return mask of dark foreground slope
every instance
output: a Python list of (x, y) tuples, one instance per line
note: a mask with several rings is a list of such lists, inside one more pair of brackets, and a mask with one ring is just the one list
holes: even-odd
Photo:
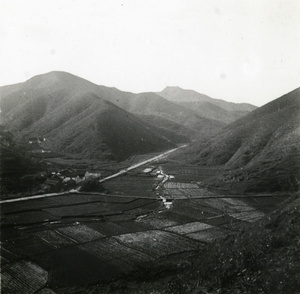
[(86, 158), (94, 158), (106, 160), (122, 160), (132, 155), (156, 151), (170, 148), (175, 145), (160, 135), (150, 126), (131, 114), (102, 98), (103, 94), (98, 86), (87, 81), (67, 73), (59, 72), (52, 72), (48, 74), (37, 76), (21, 84), (3, 87), (0, 90), (0, 105), (2, 112), (2, 123), (12, 132), (23, 136), (27, 138), (34, 137), (47, 138), (43, 143), (43, 147), (50, 150), (75, 155)]
[(270, 190), (274, 191), (281, 190), (297, 189), (299, 181), (300, 127), (300, 90), (299, 88), (267, 104), (237, 121), (232, 123), (224, 128), (216, 135), (208, 141), (198, 141), (192, 144), (190, 148), (182, 151), (177, 157), (192, 163), (196, 163), (202, 165), (223, 165), (228, 169), (228, 173), (220, 178), (218, 185), (232, 184), (237, 185), (241, 188), (249, 190)]
[(168, 100), (176, 103), (179, 105), (192, 110), (201, 116), (219, 121), (224, 123), (228, 123), (232, 122), (245, 115), (257, 108), (257, 107), (250, 104), (244, 103), (235, 103), (229, 102), (219, 99), (214, 99), (206, 95), (197, 92), (192, 90), (186, 90), (179, 87), (168, 87), (158, 94)]

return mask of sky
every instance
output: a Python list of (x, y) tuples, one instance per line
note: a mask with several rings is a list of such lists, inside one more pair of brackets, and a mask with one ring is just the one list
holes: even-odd
[(300, 86), (300, 1), (294, 0), (121, 0), (0, 0), (0, 86), (22, 82), (36, 75), (56, 70), (69, 72), (97, 84), (113, 87), (126, 91), (134, 92), (161, 91), (167, 86), (178, 86), (185, 89), (191, 89), (212, 97), (234, 102), (246, 102), (260, 106)]

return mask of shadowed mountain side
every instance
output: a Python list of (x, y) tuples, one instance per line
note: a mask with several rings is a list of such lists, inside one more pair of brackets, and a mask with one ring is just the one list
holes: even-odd
[(47, 140), (42, 143), (44, 148), (48, 148), (54, 151), (73, 154), (83, 157), (104, 160), (111, 159), (122, 160), (136, 154), (163, 150), (174, 147), (174, 144), (164, 138), (151, 129), (150, 125), (144, 123), (139, 119), (110, 102), (105, 100), (98, 95), (99, 87), (87, 81), (66, 73), (54, 72), (48, 74), (35, 77), (22, 84), (4, 87), (0, 89), (0, 105), (3, 115), (2, 120), (7, 128), (14, 133), (19, 133), (27, 138), (39, 136)]
[[(61, 72), (50, 72), (50, 73), (34, 77), (24, 83), (0, 88), (1, 108), (6, 117), (5, 122), (10, 115), (10, 109), (23, 108), (26, 101), (30, 101), (36, 97), (40, 97), (37, 107), (33, 110), (29, 103), (26, 107), (28, 107), (27, 111), (31, 111), (33, 116), (32, 119), (36, 120), (42, 117), (46, 107), (48, 95), (61, 103), (66, 103), (70, 104), (75, 99), (87, 93), (92, 93), (99, 97), (108, 101), (135, 115), (152, 115), (172, 121), (183, 126), (188, 131), (181, 134), (193, 139), (196, 136), (209, 136), (226, 124), (222, 122), (202, 117), (192, 110), (186, 108), (169, 101), (154, 93), (147, 93), (135, 94), (121, 91), (117, 89), (96, 85), (88, 81), (67, 73)], [(26, 123), (30, 124), (30, 120)], [(165, 131), (167, 126), (164, 126)], [(69, 97), (67, 100), (65, 96)]]
[[(233, 173), (227, 173), (228, 182), (249, 180), (253, 179), (256, 185), (261, 185), (260, 189), (267, 188), (281, 190), (284, 184), (285, 190), (289, 185), (295, 189), (299, 180), (300, 128), (300, 90), (299, 88), (269, 103), (225, 127), (214, 136), (207, 141), (200, 140), (194, 143), (188, 148), (175, 155), (182, 160), (203, 165), (224, 165), (229, 170), (240, 170)], [(278, 187), (274, 184), (267, 186), (272, 183), (280, 180), (283, 184)], [(227, 182), (222, 176), (223, 181)]]
[(156, 93), (168, 100), (174, 102), (178, 104), (194, 111), (200, 116), (220, 121), (225, 123), (229, 123), (247, 114), (258, 107), (245, 103), (235, 103), (229, 102), (219, 99), (214, 99), (206, 95), (197, 92), (192, 90), (186, 90), (179, 87), (166, 87), (162, 92)]
[(165, 118), (153, 115), (137, 115), (140, 119), (146, 123), (151, 125), (154, 128), (158, 130), (158, 132), (173, 142), (180, 143), (185, 143), (190, 141), (190, 137), (194, 135), (195, 136), (194, 132), (187, 128), (170, 120), (166, 119)]

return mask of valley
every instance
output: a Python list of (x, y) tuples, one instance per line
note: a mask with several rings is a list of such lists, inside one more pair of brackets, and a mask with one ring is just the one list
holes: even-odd
[(265, 218), (276, 210), (292, 196), (287, 193), (257, 194), (228, 194), (221, 191), (202, 188), (199, 181), (211, 178), (220, 168), (197, 167), (190, 165), (183, 166), (168, 160), (166, 156), (174, 149), (162, 154), (135, 164), (111, 176), (100, 180), (109, 193), (87, 192), (69, 192), (35, 196), (1, 201), (1, 242), (2, 286), (4, 291), (16, 293), (79, 293), (102, 290), (110, 292), (111, 287), (117, 283), (116, 292), (122, 291), (117, 281), (125, 280), (137, 285), (149, 279), (148, 274), (161, 276), (163, 268), (168, 267), (171, 273), (180, 271), (192, 263), (193, 255), (219, 240), (240, 234), (241, 229)]
[[(8, 202), (2, 201), (1, 205), (2, 261), (2, 281), (4, 289), (12, 290), (16, 293), (43, 293), (46, 289), (52, 293), (79, 293), (85, 289), (96, 288), (99, 283), (105, 288), (116, 280), (124, 279), (140, 281), (144, 280), (142, 272), (159, 272), (158, 264), (162, 263), (176, 271), (186, 264), (188, 258), (207, 245), (227, 236), (238, 234), (241, 227), (248, 223), (252, 223), (265, 218), (267, 214), (275, 210), (289, 195), (285, 194), (259, 195), (223, 195), (218, 192), (201, 188), (196, 184), (176, 176), (172, 180), (164, 181), (160, 176), (159, 168), (164, 171), (176, 173), (178, 167), (168, 164), (166, 169), (162, 161), (130, 170), (123, 174), (105, 181), (104, 186), (112, 192), (108, 194), (79, 192), (62, 194), (38, 199), (29, 197), (23, 201)], [(186, 166), (184, 173), (204, 178), (214, 170), (190, 168)], [(167, 208), (159, 196), (166, 198), (171, 202), (171, 206)], [(30, 275), (22, 276), (27, 267), (33, 268)]]
[(259, 108), (249, 104), (231, 103), (177, 87), (167, 87), (162, 92), (132, 93), (97, 85), (76, 76), (62, 72), (53, 72), (34, 77), (23, 83), (0, 88), (1, 126), (1, 286), (4, 293), (60, 294), (95, 293), (187, 293), (258, 293), (294, 293), (299, 285), (300, 264), (298, 259), (299, 247), (300, 212), (299, 199), (300, 112), (299, 88)]

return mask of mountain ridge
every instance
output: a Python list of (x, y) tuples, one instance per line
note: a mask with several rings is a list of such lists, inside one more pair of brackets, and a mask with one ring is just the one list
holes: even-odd
[(257, 108), (257, 107), (248, 103), (236, 103), (230, 102), (220, 99), (216, 99), (212, 98), (207, 95), (199, 93), (193, 90), (189, 90), (183, 89), (179, 87), (167, 87), (162, 91), (156, 93), (159, 95), (170, 101), (171, 101), (194, 111), (199, 115), (205, 117), (220, 121), (227, 124), (243, 116)]
[[(132, 155), (163, 150), (176, 146), (158, 134), (138, 118), (100, 96), (98, 86), (94, 84), (70, 74), (52, 72), (48, 75), (38, 76), (16, 86), (9, 86), (4, 89), (0, 88), (0, 105), (2, 112), (2, 122), (12, 132), (19, 133), (25, 137), (36, 136), (47, 138), (44, 147), (60, 152), (95, 158), (121, 160), (125, 159)], [(113, 123), (111, 117), (115, 117)]]

